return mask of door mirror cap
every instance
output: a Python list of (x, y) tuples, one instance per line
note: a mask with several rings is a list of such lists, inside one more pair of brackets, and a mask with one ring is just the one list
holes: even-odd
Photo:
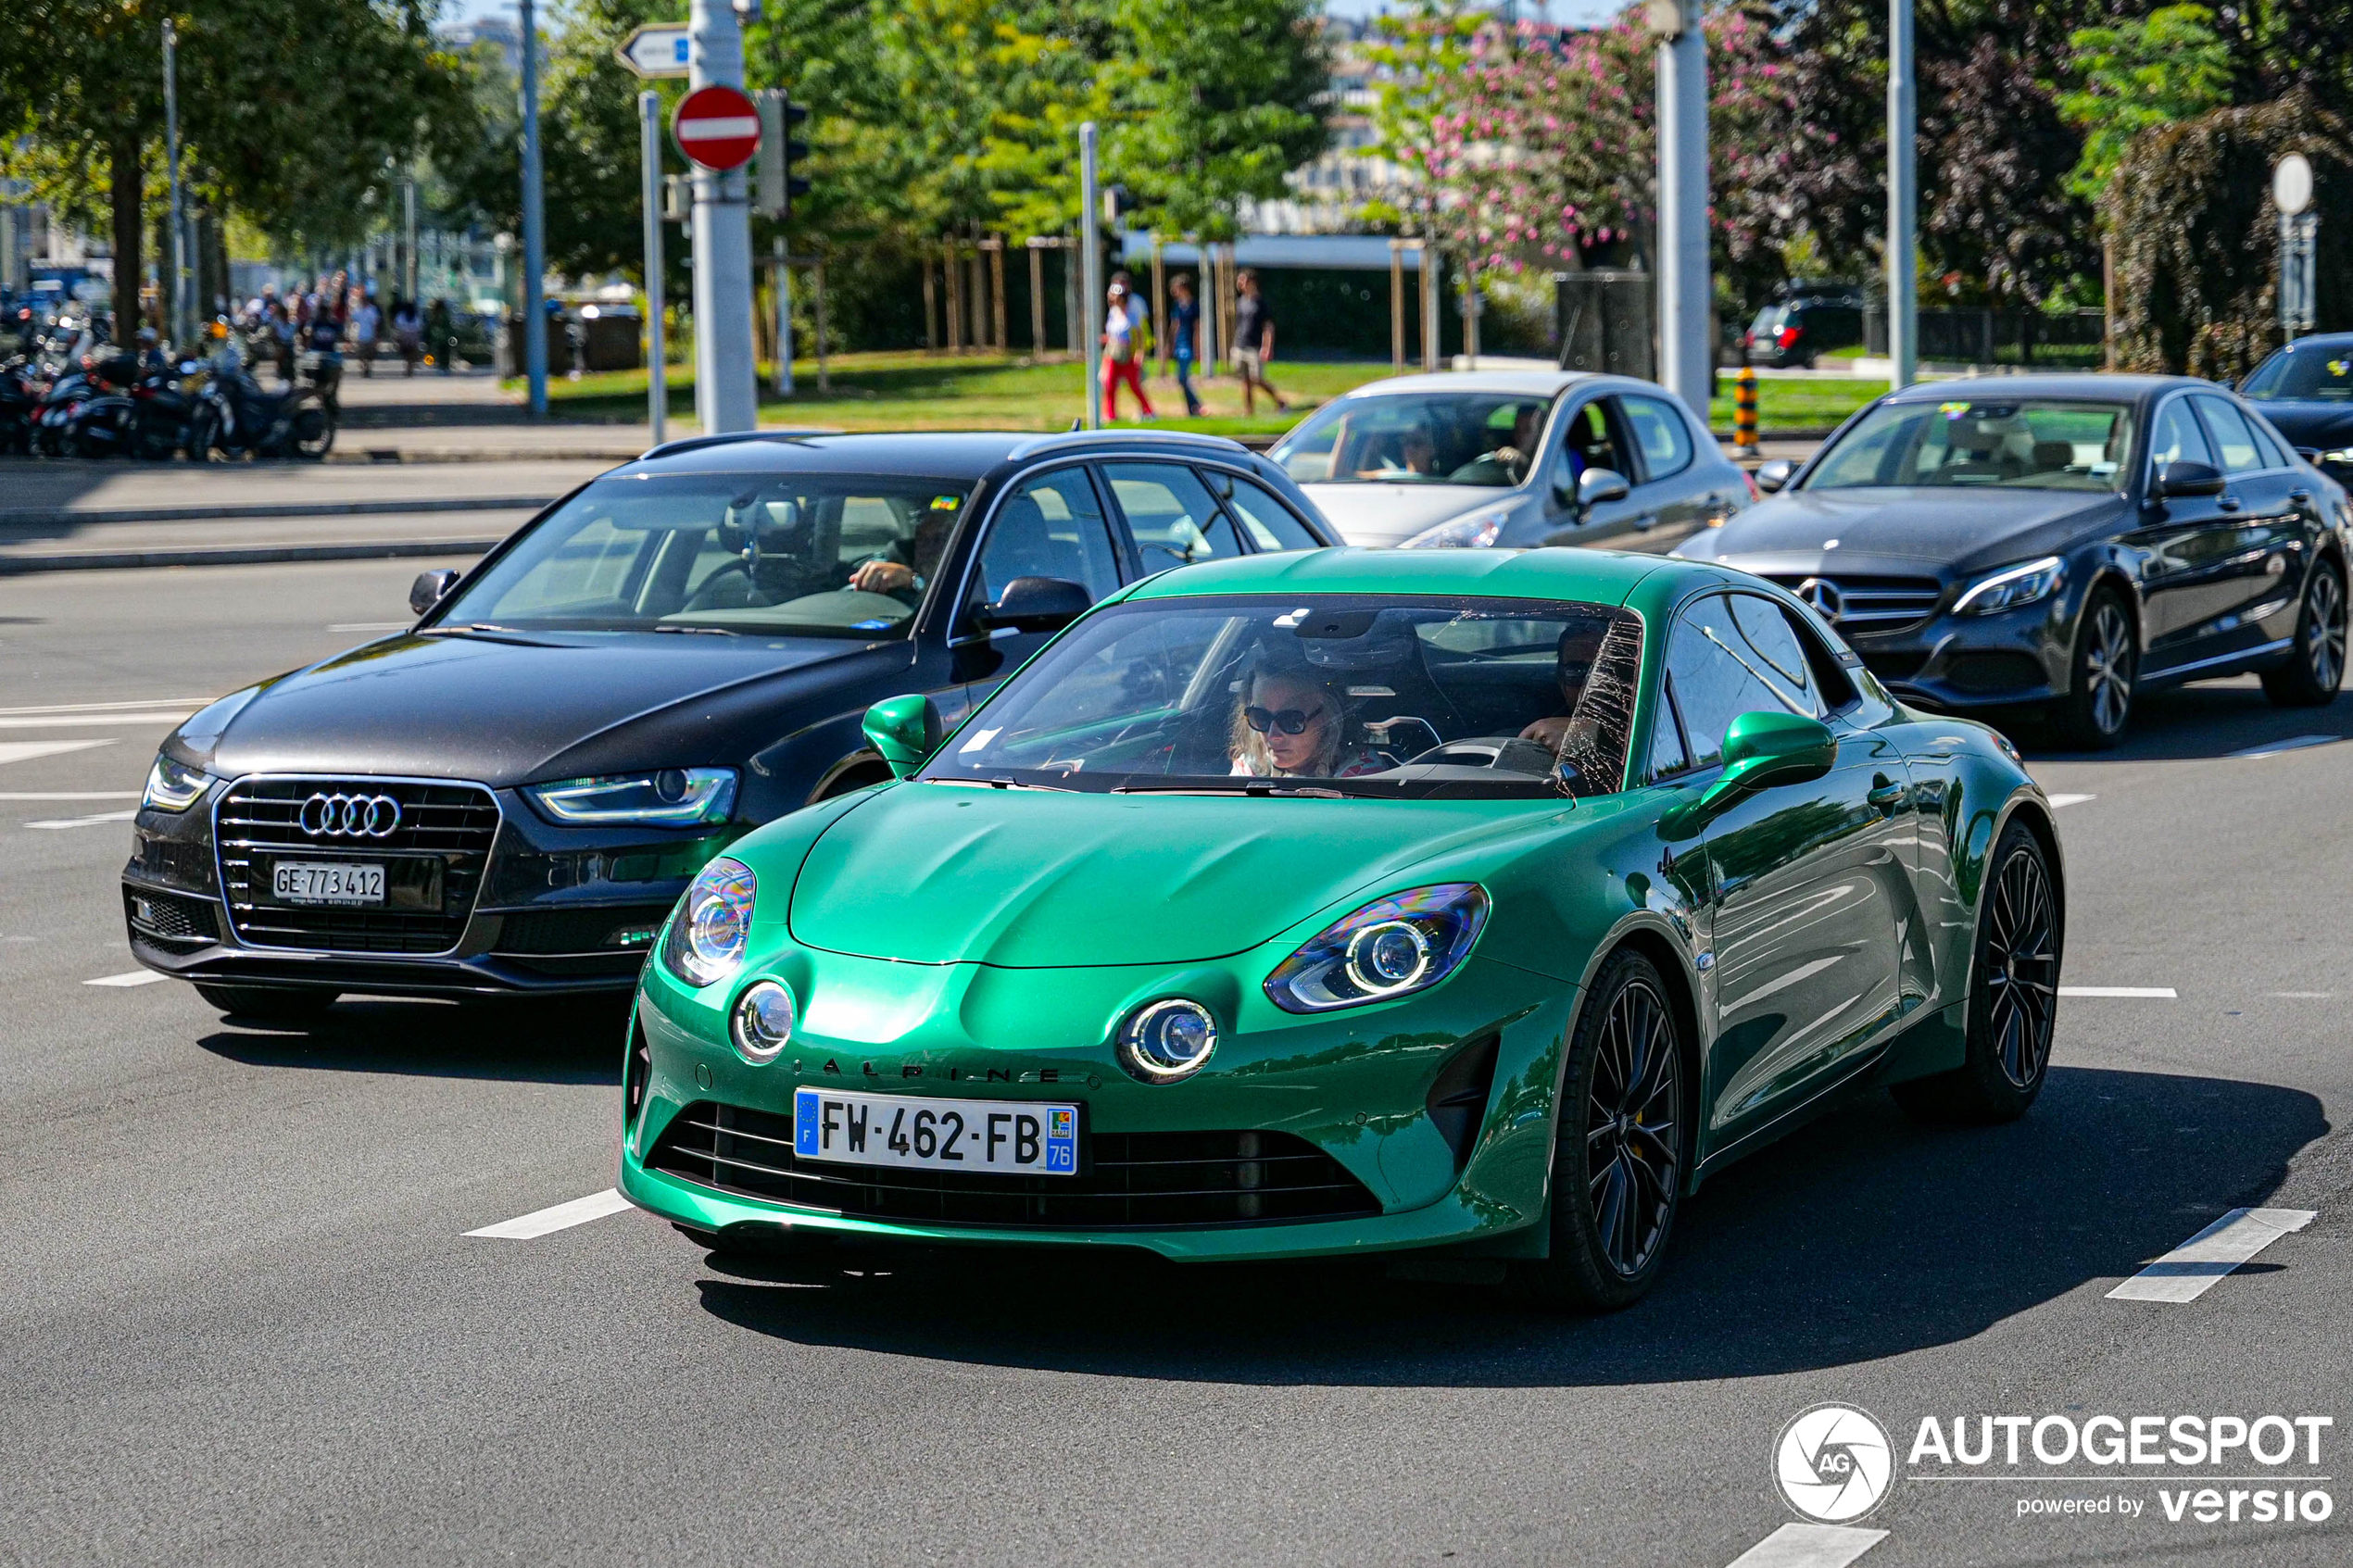
[(420, 573), (413, 581), (409, 596), (409, 606), (413, 614), (422, 616), (429, 612), (448, 595), (462, 574), (455, 569), (435, 569)]
[(1836, 736), (1818, 719), (1785, 711), (1761, 710), (1739, 715), (1728, 729), (1722, 747), (1723, 773), (1702, 797), (1703, 809), (1715, 807), (1745, 791), (1813, 781), (1827, 775), (1836, 759)]
[(937, 704), (927, 696), (913, 694), (879, 701), (868, 709), (862, 722), (863, 734), (896, 778), (904, 778), (915, 771), (944, 740), (945, 724)]
[(1753, 479), (1760, 494), (1774, 494), (1783, 490), (1794, 473), (1794, 465), (1790, 459), (1780, 458), (1763, 463), (1754, 471)]
[(1625, 499), (1629, 493), (1631, 486), (1623, 475), (1614, 470), (1604, 469), (1590, 469), (1582, 475), (1578, 483), (1577, 499), (1580, 508), (1589, 509), (1597, 505)]
[(2177, 460), (2160, 465), (2157, 474), (2157, 492), (2162, 497), (2208, 496), (2221, 494), (2226, 485), (2222, 473), (2208, 464), (2187, 460)]
[(985, 629), (1010, 628), (1024, 632), (1054, 632), (1068, 625), (1090, 609), (1094, 598), (1083, 585), (1063, 578), (1026, 576), (1012, 579), (996, 603), (983, 607), (976, 617)]

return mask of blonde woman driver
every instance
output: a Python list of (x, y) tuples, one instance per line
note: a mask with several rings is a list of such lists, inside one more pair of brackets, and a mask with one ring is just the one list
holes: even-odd
[(1260, 668), (1248, 678), (1231, 731), (1232, 775), (1277, 778), (1341, 778), (1378, 772), (1395, 766), (1393, 759), (1367, 746), (1345, 744), (1345, 709), (1334, 692), (1304, 673)]

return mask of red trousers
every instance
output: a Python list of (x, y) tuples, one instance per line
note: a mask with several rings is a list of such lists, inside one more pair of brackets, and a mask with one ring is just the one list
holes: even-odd
[(1155, 413), (1144, 391), (1141, 379), (1141, 360), (1134, 359), (1122, 363), (1107, 359), (1104, 363), (1104, 422), (1115, 422), (1117, 419), (1117, 392), (1123, 383), (1130, 388), (1143, 416), (1150, 417)]

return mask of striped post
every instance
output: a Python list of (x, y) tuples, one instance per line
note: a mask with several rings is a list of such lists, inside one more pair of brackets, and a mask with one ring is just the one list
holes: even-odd
[(1736, 372), (1734, 388), (1735, 408), (1735, 453), (1743, 457), (1754, 457), (1759, 454), (1757, 436), (1757, 378), (1753, 367), (1743, 366)]

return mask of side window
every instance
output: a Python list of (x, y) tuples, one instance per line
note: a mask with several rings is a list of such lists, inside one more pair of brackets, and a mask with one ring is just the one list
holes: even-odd
[(2194, 399), (2221, 455), (2222, 470), (2228, 475), (2255, 471), (2270, 466), (2268, 458), (2254, 431), (2235, 407), (2220, 397), (2199, 396)]
[(1764, 710), (1813, 712), (1810, 699), (1801, 704), (1783, 696), (1785, 683), (1768, 678), (1768, 663), (1750, 647), (1724, 596), (1710, 596), (1695, 604), (1681, 616), (1669, 645), (1668, 668), (1693, 767), (1707, 767), (1720, 762), (1723, 739), (1733, 721), (1746, 712)]
[(2192, 413), (2187, 397), (2176, 397), (2161, 408), (2153, 428), (2151, 452), (2152, 471), (2169, 462), (2190, 461), (2219, 467), (2212, 450)]
[(1635, 443), (1642, 453), (1647, 479), (1655, 481), (1679, 473), (1690, 466), (1693, 458), (1693, 447), (1687, 423), (1679, 410), (1657, 398), (1629, 395), (1617, 399)]
[(1730, 596), (1733, 620), (1744, 636), (1748, 647), (1762, 663), (1754, 672), (1770, 684), (1792, 709), (1822, 718), (1826, 712), (1813, 678), (1813, 670), (1796, 633), (1779, 604), (1755, 596), (1742, 594)]
[(1110, 463), (1103, 469), (1135, 540), (1144, 571), (1148, 573), (1207, 559), (1235, 557), (1242, 552), (1233, 526), (1191, 469), (1172, 463)]
[(1254, 547), (1263, 553), (1321, 548), (1320, 543), (1302, 521), (1272, 494), (1250, 481), (1214, 473), (1213, 481), (1220, 481), (1231, 490), (1222, 490)]
[(1085, 470), (1072, 467), (1047, 473), (1025, 483), (1004, 501), (992, 523), (979, 561), (983, 602), (995, 603), (1013, 579), (1027, 575), (1058, 578), (1079, 583), (1098, 600), (1114, 590), (1121, 582), (1110, 532)]
[(1672, 679), (1670, 673), (1662, 683), (1654, 728), (1647, 777), (1655, 781), (1683, 771), (1689, 765), (1672, 700)]

